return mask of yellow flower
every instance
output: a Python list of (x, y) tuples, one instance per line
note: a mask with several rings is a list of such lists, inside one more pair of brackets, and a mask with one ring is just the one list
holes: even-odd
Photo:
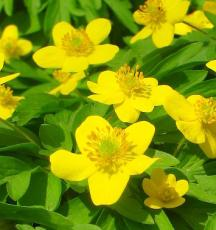
[(211, 60), (213, 61), (209, 61), (206, 65), (208, 68), (216, 72), (216, 60)]
[(4, 83), (14, 79), (19, 76), (18, 72), (17, 74), (14, 74), (3, 77), (0, 77), (0, 118), (4, 119), (5, 120), (11, 117), (18, 103), (23, 97), (13, 96), (13, 92), (10, 88), (5, 86)]
[(75, 135), (78, 146), (82, 154), (76, 154), (63, 150), (58, 150), (50, 156), (51, 166), (51, 171), (58, 177), (71, 181), (80, 181), (87, 178), (92, 200), (95, 205), (109, 205), (114, 203), (119, 199), (125, 188), (131, 175), (141, 174), (143, 172), (157, 160), (157, 158), (151, 158), (143, 155), (150, 143), (154, 134), (155, 129), (153, 125), (146, 121), (138, 122), (124, 129), (113, 127), (104, 119), (98, 116), (90, 116), (77, 128)]
[(203, 6), (203, 10), (209, 12), (213, 14), (216, 14), (216, 2), (213, 0), (214, 1), (209, 0), (211, 1), (205, 1)]
[(29, 53), (32, 49), (32, 43), (29, 41), (25, 39), (19, 39), (19, 34), (17, 26), (13, 25), (8, 25), (3, 31), (2, 35), (0, 39), (0, 56), (3, 55), (4, 59), (7, 61), (12, 58), (17, 58), (21, 56), (23, 56)]
[(79, 81), (80, 80), (85, 77), (85, 76), (84, 72), (80, 72), (76, 73), (73, 74), (68, 72), (64, 72), (60, 70), (55, 70), (53, 73), (54, 78), (58, 81), (59, 81), (60, 85), (53, 89), (48, 93), (53, 94), (55, 94), (59, 92), (60, 93), (64, 95), (68, 95), (69, 94), (76, 89), (77, 85)]
[(174, 34), (174, 25), (179, 22), (181, 22), (184, 18), (188, 9), (190, 2), (186, 0), (147, 0), (144, 4), (140, 6), (138, 10), (134, 12), (133, 16), (135, 21), (139, 24), (146, 26), (134, 36), (132, 37), (131, 42), (132, 44), (138, 40), (146, 38), (152, 34), (152, 39), (155, 45), (160, 48), (161, 47), (167, 46), (171, 44), (173, 40)]
[(180, 180), (176, 181), (176, 178), (174, 174), (170, 174), (166, 175), (162, 169), (156, 169), (152, 172), (151, 176), (151, 180), (146, 178), (144, 179), (142, 184), (144, 192), (149, 196), (144, 202), (145, 205), (153, 209), (169, 208), (173, 208), (177, 207), (181, 205), (185, 202), (185, 200), (182, 196), (186, 194), (189, 188), (187, 180)]
[(170, 92), (167, 96), (164, 102), (164, 107), (166, 111), (176, 122), (177, 128), (182, 132), (186, 139), (193, 143), (199, 144), (199, 145), (206, 155), (210, 158), (216, 158), (216, 100), (212, 98), (205, 98), (199, 95), (194, 95), (190, 96), (186, 99), (175, 90), (170, 90)]
[(131, 123), (135, 122), (139, 118), (140, 112), (151, 112), (155, 105), (160, 105), (159, 101), (160, 93), (160, 88), (165, 86), (158, 86), (158, 81), (154, 78), (145, 78), (142, 72), (138, 72), (138, 67), (134, 70), (127, 65), (123, 65), (117, 72), (105, 71), (100, 74), (98, 79), (98, 83), (88, 81), (87, 83), (90, 90), (95, 94), (88, 97), (91, 99), (109, 105), (113, 104), (116, 113), (118, 117), (121, 121)]
[(76, 29), (66, 22), (61, 22), (56, 24), (53, 29), (52, 33), (55, 46), (49, 46), (39, 49), (33, 56), (34, 61), (42, 68), (61, 68), (65, 72), (79, 72), (84, 70), (88, 68), (89, 64), (101, 64), (106, 62), (112, 59), (118, 51), (120, 49), (114, 45), (108, 44), (98, 45), (109, 35), (111, 28), (111, 24), (109, 20), (104, 18), (100, 18), (92, 21), (87, 25), (86, 29)]
[(193, 30), (195, 30), (195, 28), (200, 29), (210, 29), (214, 27), (214, 26), (208, 19), (205, 15), (203, 11), (198, 10), (194, 12), (186, 16), (185, 15), (184, 22), (182, 22), (175, 24), (175, 34), (181, 35), (185, 35)]

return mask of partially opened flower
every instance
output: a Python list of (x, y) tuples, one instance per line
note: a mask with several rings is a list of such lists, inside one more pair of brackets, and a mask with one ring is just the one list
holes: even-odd
[(11, 117), (16, 108), (16, 107), (18, 104), (18, 102), (24, 97), (14, 96), (13, 97), (13, 92), (10, 88), (5, 86), (4, 83), (14, 79), (19, 76), (18, 72), (17, 74), (13, 74), (8, 76), (2, 77), (0, 77), (0, 118), (4, 119), (5, 120)]
[(205, 15), (203, 11), (197, 10), (190, 14), (185, 16), (184, 21), (185, 22), (182, 22), (175, 24), (175, 34), (181, 35), (185, 35), (188, 33), (194, 31), (192, 30), (201, 29), (199, 30), (206, 29), (212, 29), (214, 26), (208, 19)]
[(215, 14), (216, 14), (216, 1), (212, 0), (205, 0), (203, 6), (203, 10), (210, 13)]
[(3, 54), (4, 59), (8, 62), (11, 58), (17, 58), (21, 56), (27, 55), (32, 49), (32, 43), (28, 40), (20, 38), (19, 39), (19, 34), (18, 29), (16, 25), (8, 25), (3, 31), (2, 35), (0, 39), (0, 51), (1, 55), (0, 56)]
[(208, 68), (216, 72), (216, 60), (211, 60), (213, 61), (209, 61), (206, 65)]
[(59, 93), (64, 95), (68, 95), (69, 94), (76, 89), (78, 82), (85, 77), (85, 76), (84, 72), (73, 73), (65, 72), (64, 72), (60, 70), (55, 70), (53, 73), (54, 78), (60, 83), (59, 86), (56, 87), (49, 92), (51, 94), (55, 94)]
[(157, 158), (151, 158), (143, 155), (150, 143), (154, 134), (155, 129), (153, 125), (146, 121), (138, 122), (124, 129), (113, 127), (104, 119), (98, 116), (90, 116), (77, 128), (75, 136), (81, 154), (77, 154), (64, 150), (58, 150), (50, 156), (51, 166), (51, 171), (58, 177), (71, 181), (80, 181), (87, 178), (89, 186), (90, 193), (92, 200), (95, 205), (109, 205), (114, 203), (119, 199), (125, 188), (131, 175), (141, 174), (143, 172), (157, 160)]
[(146, 26), (134, 36), (132, 37), (131, 42), (132, 43), (136, 42), (137, 40), (144, 39), (151, 35), (152, 35), (152, 39), (155, 45), (160, 48), (161, 47), (167, 46), (171, 44), (173, 40), (174, 36), (174, 25), (179, 22), (183, 20), (187, 12), (190, 2), (186, 0), (147, 0), (144, 4), (140, 6), (138, 10), (134, 12), (133, 16), (135, 20), (138, 24)]
[(193, 143), (199, 144), (199, 145), (206, 155), (210, 158), (216, 158), (216, 100), (213, 98), (205, 98), (199, 95), (194, 95), (190, 96), (186, 99), (175, 90), (170, 90), (170, 93), (166, 97), (166, 99), (164, 103), (164, 107), (166, 111), (176, 122), (177, 128), (182, 132), (186, 139), (187, 139)]
[[(115, 111), (118, 117), (121, 121), (126, 122), (132, 123), (138, 120), (139, 116), (141, 112), (151, 112), (156, 105), (160, 105), (159, 99), (163, 96), (160, 92), (160, 88), (165, 86), (158, 86), (158, 82), (155, 78), (149, 77), (145, 78), (142, 72), (138, 71), (138, 66), (135, 70), (130, 68), (128, 65), (123, 65), (117, 72), (109, 71), (105, 71), (100, 74), (98, 79), (98, 83), (91, 82), (87, 82), (89, 89), (96, 94), (89, 96), (90, 99), (106, 104), (110, 105), (114, 105)], [(165, 92), (163, 90), (163, 95)]]
[(156, 169), (152, 172), (151, 176), (151, 180), (146, 178), (144, 179), (142, 184), (144, 192), (149, 196), (144, 202), (145, 205), (153, 209), (169, 208), (173, 208), (177, 207), (181, 205), (185, 202), (185, 198), (181, 197), (186, 194), (189, 188), (187, 180), (177, 180), (176, 182), (176, 178), (174, 174), (165, 174), (165, 172), (161, 169)]
[(101, 64), (110, 61), (115, 55), (119, 49), (116, 45), (106, 44), (98, 45), (109, 35), (111, 28), (111, 24), (109, 20), (104, 18), (100, 18), (92, 21), (87, 25), (86, 29), (75, 29), (73, 26), (66, 22), (60, 22), (55, 25), (52, 32), (54, 42), (54, 46), (49, 46), (39, 49), (33, 56), (34, 61), (42, 68), (61, 68), (65, 72), (79, 72), (87, 69), (90, 64)]

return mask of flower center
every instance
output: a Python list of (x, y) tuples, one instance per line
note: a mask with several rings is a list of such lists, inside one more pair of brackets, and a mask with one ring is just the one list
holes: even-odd
[(21, 52), (21, 51), (17, 44), (17, 40), (9, 37), (7, 38), (1, 39), (0, 46), (0, 48), (5, 54), (8, 58), (13, 57), (18, 57)]
[(174, 188), (167, 185), (167, 187), (166, 185), (159, 194), (160, 199), (165, 202), (169, 202), (177, 198), (178, 194), (176, 192)]
[(68, 81), (71, 76), (71, 73), (60, 71), (62, 70), (55, 70), (53, 73), (54, 78), (61, 83), (64, 83)]
[(145, 85), (143, 72), (139, 72), (138, 70), (138, 66), (134, 69), (136, 70), (131, 69), (128, 65), (123, 65), (117, 72), (117, 81), (121, 89), (127, 97), (139, 97), (150, 98), (151, 96), (152, 90), (152, 86), (148, 84), (146, 84)]
[(198, 100), (196, 104), (195, 105), (195, 109), (196, 113), (202, 122), (206, 124), (210, 124), (214, 122), (216, 122), (216, 100), (212, 98), (204, 98), (199, 100)]
[(18, 103), (18, 102), (13, 96), (13, 92), (10, 88), (3, 86), (5, 85), (0, 85), (0, 104), (5, 107), (10, 108), (14, 108)]
[(88, 145), (86, 151), (88, 158), (93, 161), (98, 169), (111, 174), (121, 170), (122, 165), (123, 166), (136, 157), (136, 155), (133, 150), (135, 146), (127, 140), (127, 136), (124, 130), (119, 128), (113, 128), (107, 127), (103, 129), (97, 129), (90, 134), (88, 138)]
[(94, 49), (94, 45), (93, 44), (89, 38), (86, 32), (82, 29), (79, 30), (75, 29), (70, 33), (65, 34), (63, 38), (62, 39), (62, 48), (67, 52), (65, 53), (69, 56), (78, 56), (76, 57), (83, 56), (87, 56), (91, 53), (92, 53)]
[(166, 13), (164, 9), (163, 4), (161, 0), (147, 0), (144, 5), (140, 5), (138, 11), (138, 13), (143, 22), (144, 25), (149, 25), (154, 29), (155, 27), (159, 27), (162, 22), (163, 24), (166, 20)]

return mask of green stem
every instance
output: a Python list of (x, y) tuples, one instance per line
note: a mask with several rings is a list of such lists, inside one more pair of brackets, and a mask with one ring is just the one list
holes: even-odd
[(173, 156), (177, 156), (178, 153), (184, 144), (185, 144), (186, 140), (185, 138), (182, 138), (179, 142), (173, 154)]
[(38, 143), (24, 132), (23, 130), (7, 121), (2, 119), (3, 118), (0, 118), (0, 122), (11, 128), (21, 135), (22, 136), (31, 143), (38, 145)]
[(216, 41), (216, 37), (210, 35), (205, 31), (201, 29), (200, 29), (197, 27), (185, 21), (183, 21), (183, 23), (191, 27), (195, 30), (203, 34), (209, 38), (215, 41)]

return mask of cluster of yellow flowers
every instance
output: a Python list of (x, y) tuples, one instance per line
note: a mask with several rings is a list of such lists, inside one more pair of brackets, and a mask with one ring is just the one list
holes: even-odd
[[(131, 124), (125, 129), (113, 127), (104, 118), (97, 116), (90, 116), (76, 129), (75, 138), (81, 154), (73, 153), (61, 149), (50, 155), (51, 171), (58, 177), (71, 181), (80, 181), (87, 178), (92, 201), (97, 205), (109, 205), (114, 203), (119, 199), (125, 188), (131, 175), (141, 174), (155, 162), (160, 159), (148, 157), (144, 154), (151, 142), (155, 131), (154, 125), (146, 121), (137, 121), (141, 112), (151, 112), (155, 106), (163, 106), (165, 110), (176, 122), (177, 127), (187, 140), (193, 143), (199, 144), (204, 153), (210, 158), (216, 158), (216, 100), (212, 98), (205, 98), (199, 95), (192, 95), (186, 99), (176, 91), (167, 85), (158, 85), (157, 79), (144, 76), (143, 72), (139, 71), (139, 67), (132, 68), (126, 64), (115, 72), (108, 70), (101, 72), (96, 83), (91, 81), (87, 82), (88, 88), (93, 94), (89, 96), (89, 99), (109, 105), (113, 105), (115, 112), (120, 120)], [(48, 93), (53, 94), (60, 93), (66, 95), (71, 93), (76, 87), (79, 81), (85, 77), (85, 71), (89, 65), (95, 65), (105, 63), (111, 60), (119, 50), (118, 46), (109, 44), (99, 44), (107, 38), (111, 30), (111, 23), (108, 19), (100, 18), (92, 21), (83, 29), (77, 29), (66, 22), (60, 22), (55, 25), (52, 31), (54, 44), (40, 49), (34, 53), (33, 58), (37, 65), (43, 68), (54, 68), (53, 76), (60, 84)], [(171, 44), (175, 34), (184, 35), (195, 29), (212, 28), (213, 26), (202, 11), (196, 11), (186, 16), (190, 2), (186, 0), (147, 0), (134, 14), (134, 20), (139, 24), (144, 25), (144, 28), (131, 38), (131, 44), (152, 35), (152, 39), (155, 45), (160, 48)], [(175, 175), (166, 173), (161, 169), (155, 169), (151, 175), (151, 179), (144, 178), (143, 183), (144, 192), (149, 196), (144, 203), (151, 208), (172, 208), (183, 204), (185, 200), (182, 196), (188, 191), (188, 183), (185, 179), (176, 181)], [(9, 62), (10, 58), (19, 57), (28, 53), (32, 50), (32, 43), (24, 39), (18, 39), (18, 31), (16, 26), (10, 25), (3, 32), (0, 42), (0, 64), (2, 68), (4, 61)], [(0, 117), (5, 120), (12, 115), (18, 103), (23, 97), (13, 96), (11, 89), (2, 85), (8, 81), (15, 78), (20, 74), (15, 74), (0, 78)], [(216, 59), (206, 65), (216, 71)], [(207, 4), (205, 10), (209, 9)]]

